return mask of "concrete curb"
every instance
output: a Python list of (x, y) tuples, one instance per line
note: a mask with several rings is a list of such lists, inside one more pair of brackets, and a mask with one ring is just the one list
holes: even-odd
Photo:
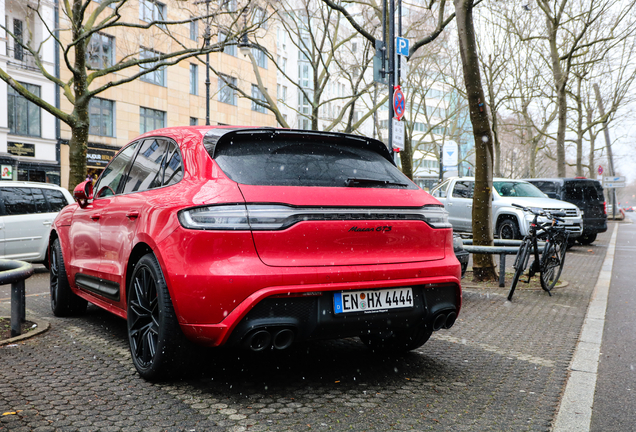
[[(45, 332), (51, 327), (49, 322), (39, 318), (33, 318), (29, 317), (28, 321), (34, 322), (37, 326), (36, 329), (15, 337), (3, 340), (0, 340), (0, 347), (6, 345), (16, 343), (30, 338)], [(11, 318), (9, 317), (0, 317), (1, 318)]]

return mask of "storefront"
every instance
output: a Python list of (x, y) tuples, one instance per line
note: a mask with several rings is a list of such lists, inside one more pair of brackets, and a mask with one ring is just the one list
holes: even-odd
[(0, 154), (0, 181), (27, 181), (49, 183), (60, 185), (60, 167), (58, 163), (50, 161), (40, 160), (36, 159), (36, 148), (35, 144), (18, 142), (7, 142), (7, 153)]
[(95, 180), (99, 177), (106, 166), (112, 159), (119, 149), (100, 144), (95, 144), (89, 143), (87, 153), (87, 176)]

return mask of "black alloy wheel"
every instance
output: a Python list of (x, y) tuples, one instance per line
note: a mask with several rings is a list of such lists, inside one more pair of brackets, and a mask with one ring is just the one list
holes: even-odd
[(142, 377), (148, 380), (167, 378), (182, 372), (179, 368), (187, 351), (187, 343), (179, 326), (161, 268), (154, 254), (150, 253), (141, 258), (135, 267), (128, 289), (127, 316), (128, 335), (132, 359), (137, 370)]
[(147, 368), (151, 366), (156, 353), (159, 335), (159, 312), (156, 283), (150, 271), (147, 267), (142, 267), (134, 274), (129, 301), (129, 337), (134, 357), (142, 368)]
[(49, 260), (50, 264), (50, 296), (51, 308), (54, 315), (59, 317), (63, 317), (80, 314), (86, 310), (87, 305), (87, 301), (78, 296), (71, 290), (66, 271), (60, 243), (59, 239), (55, 239), (51, 247)]
[(500, 239), (515, 239), (519, 238), (519, 229), (516, 222), (510, 219), (505, 219), (499, 224), (498, 233)]
[(580, 244), (584, 245), (588, 245), (592, 243), (596, 240), (597, 236), (597, 233), (590, 233), (592, 234), (583, 235), (581, 236), (577, 239)]

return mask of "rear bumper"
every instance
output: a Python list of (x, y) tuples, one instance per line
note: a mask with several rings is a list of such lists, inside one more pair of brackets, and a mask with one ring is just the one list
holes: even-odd
[(596, 233), (602, 233), (607, 231), (607, 218), (596, 218), (594, 219), (584, 219), (583, 235), (588, 235)]
[[(229, 345), (234, 346), (244, 345), (248, 336), (258, 330), (265, 330), (272, 333), (287, 329), (293, 331), (293, 341), (301, 341), (359, 336), (370, 333), (379, 333), (423, 325), (433, 328), (435, 319), (441, 314), (446, 315), (453, 313), (453, 321), (461, 309), (462, 296), (459, 281), (459, 266), (455, 265), (457, 276), (388, 281), (361, 282), (342, 284), (292, 286), (267, 288), (256, 292), (238, 306), (220, 324), (180, 324), (184, 334), (191, 340), (202, 345), (213, 346)], [(414, 302), (413, 308), (391, 309), (380, 312), (358, 312), (338, 315), (334, 311), (334, 293), (350, 290), (383, 289), (392, 287), (412, 287)], [(311, 294), (303, 297), (303, 293)]]

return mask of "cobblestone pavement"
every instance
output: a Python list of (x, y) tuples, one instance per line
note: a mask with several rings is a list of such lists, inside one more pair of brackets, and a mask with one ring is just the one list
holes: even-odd
[[(435, 333), (432, 339), (417, 351), (395, 358), (374, 356), (356, 339), (309, 344), (289, 351), (262, 355), (243, 352), (202, 351), (190, 374), (180, 381), (152, 384), (140, 379), (133, 368), (127, 345), (125, 322), (91, 305), (84, 316), (62, 320), (52, 316), (48, 302), (48, 274), (40, 272), (27, 281), (27, 316), (37, 316), (52, 322), (49, 332), (12, 346), (0, 347), (0, 430), (21, 431), (342, 431), (436, 430), (443, 431), (549, 431), (567, 376), (567, 370), (613, 227), (607, 232), (591, 246), (576, 246), (570, 250), (562, 278), (570, 283), (550, 297), (544, 292), (518, 288), (512, 303), (505, 301), (507, 288), (484, 290), (466, 287), (460, 319), (452, 329)], [(7, 287), (0, 287), (0, 315), (9, 316), (10, 307)]]

